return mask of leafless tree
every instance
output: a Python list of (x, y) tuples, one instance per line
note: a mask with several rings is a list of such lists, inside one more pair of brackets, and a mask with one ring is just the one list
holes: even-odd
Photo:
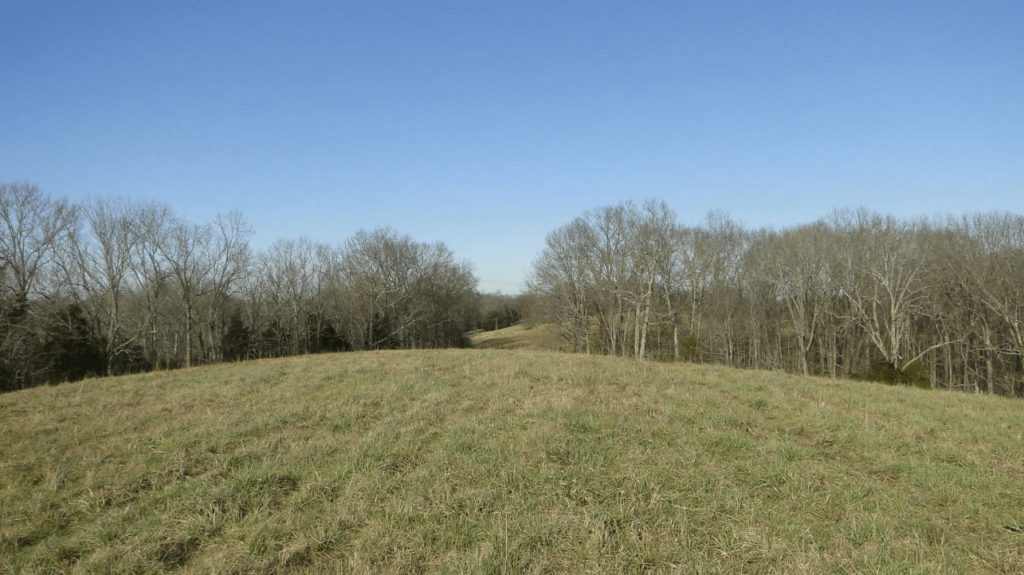
[(210, 289), (209, 281), (217, 265), (214, 250), (214, 228), (207, 224), (190, 224), (186, 222), (178, 221), (171, 226), (167, 241), (163, 246), (162, 256), (166, 261), (179, 298), (183, 324), (184, 362), (185, 367), (191, 367), (193, 359), (194, 325), (198, 300)]
[(236, 291), (250, 267), (250, 252), (249, 241), (252, 231), (241, 212), (233, 211), (226, 214), (217, 215), (211, 226), (211, 265), (206, 290), (208, 294), (206, 298), (205, 336), (202, 340), (205, 358), (212, 361), (219, 361), (219, 343), (223, 334), (223, 328), (227, 321), (226, 308), (229, 301), (238, 295)]
[(580, 218), (548, 235), (545, 249), (534, 264), (531, 276), (527, 282), (530, 289), (542, 296), (546, 309), (546, 315), (558, 325), (564, 338), (575, 353), (591, 353), (591, 339), (590, 335), (592, 302), (596, 288), (596, 282), (593, 273), (595, 267), (591, 261), (592, 254), (588, 248), (595, 241), (590, 237), (592, 231), (584, 219)]
[(924, 235), (919, 228), (889, 216), (882, 216), (861, 210), (854, 212), (837, 212), (834, 221), (835, 229), (841, 241), (840, 248), (846, 256), (846, 264), (840, 271), (840, 290), (849, 305), (849, 319), (859, 327), (886, 363), (899, 371), (923, 357), (928, 351), (949, 343), (945, 341), (934, 342), (915, 355), (909, 351), (915, 319), (925, 313), (925, 305), (933, 270), (922, 241)]
[(452, 314), (470, 310), (476, 306), (471, 297), (475, 289), (475, 278), (467, 266), (455, 263), (451, 253), (444, 245), (419, 243), (388, 228), (371, 231), (360, 230), (347, 242), (340, 263), (343, 291), (351, 299), (347, 310), (353, 327), (352, 338), (360, 347), (368, 349), (420, 347), (432, 347), (454, 342), (469, 325), (468, 316), (453, 324)]
[(85, 226), (85, 230), (78, 230), (67, 253), (70, 257), (63, 268), (83, 307), (89, 310), (95, 324), (101, 325), (107, 361), (107, 373), (112, 375), (115, 358), (121, 354), (129, 353), (140, 334), (128, 332), (123, 320), (123, 301), (131, 288), (133, 256), (142, 237), (140, 226), (140, 208), (124, 200), (96, 199), (81, 206)]
[(76, 210), (64, 200), (54, 200), (44, 195), (36, 185), (23, 182), (0, 183), (0, 265), (5, 269), (3, 290), (16, 308), (24, 308), (30, 296), (43, 294), (36, 291), (41, 275), (56, 256), (56, 248), (72, 229)]
[(827, 254), (829, 235), (824, 223), (818, 223), (767, 236), (757, 248), (757, 255), (752, 259), (757, 268), (756, 273), (769, 284), (774, 294), (785, 306), (793, 332), (798, 340), (801, 372), (806, 376), (810, 373), (808, 359), (825, 316), (829, 302), (828, 288), (830, 281)]
[(135, 225), (138, 236), (132, 254), (131, 272), (138, 290), (134, 326), (136, 335), (149, 365), (157, 368), (167, 363), (172, 356), (167, 344), (168, 332), (166, 304), (169, 299), (172, 274), (169, 262), (163, 257), (169, 248), (171, 233), (174, 226), (179, 224), (167, 206), (152, 203), (137, 205), (135, 213)]
[(0, 183), (0, 380), (0, 389), (12, 389), (32, 383), (37, 358), (33, 356), (34, 340), (38, 340), (38, 331), (46, 320), (33, 316), (32, 299), (45, 299), (51, 295), (44, 288), (48, 275), (52, 275), (54, 263), (76, 224), (76, 211), (65, 200), (54, 200), (43, 194), (36, 185), (24, 182)]

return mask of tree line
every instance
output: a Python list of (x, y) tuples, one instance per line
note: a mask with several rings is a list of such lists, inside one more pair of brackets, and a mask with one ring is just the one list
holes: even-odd
[(649, 201), (639, 206), (629, 202), (589, 211), (551, 233), (532, 270), (528, 288), (536, 296), (538, 318), (556, 325), (569, 348), (576, 352), (716, 363), (739, 367), (776, 370), (1018, 396), (1024, 392), (1024, 217), (1006, 212), (905, 220), (867, 210), (840, 210), (813, 223), (780, 230), (746, 229), (721, 213), (712, 212), (700, 226), (682, 225), (665, 202)]
[(388, 228), (358, 232), (339, 246), (306, 239), (283, 239), (255, 254), (248, 243), (253, 232), (239, 211), (218, 216), (212, 222), (190, 223), (162, 204), (102, 198), (77, 204), (49, 197), (31, 182), (0, 183), (0, 391), (100, 375), (182, 367), (219, 361), (347, 350), (464, 346), (467, 334), (482, 318), (472, 266), (460, 261), (443, 243), (422, 243)]

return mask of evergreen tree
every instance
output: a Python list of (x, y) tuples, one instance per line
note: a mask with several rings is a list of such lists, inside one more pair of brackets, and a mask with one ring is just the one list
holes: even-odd
[(70, 304), (58, 312), (54, 324), (48, 329), (40, 360), (46, 362), (45, 371), (49, 372), (48, 382), (55, 383), (66, 381), (72, 381), (105, 373), (106, 359), (103, 342), (97, 341), (92, 335), (82, 308), (77, 304)]
[(249, 347), (249, 329), (244, 323), (239, 312), (236, 311), (231, 317), (227, 328), (222, 339), (222, 353), (225, 360), (232, 361), (237, 361), (246, 358)]

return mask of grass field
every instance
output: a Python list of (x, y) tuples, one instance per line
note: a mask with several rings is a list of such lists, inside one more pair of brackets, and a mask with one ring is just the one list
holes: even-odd
[(477, 332), (472, 338), (473, 346), (479, 349), (504, 349), (550, 351), (569, 351), (564, 343), (549, 325), (530, 326), (520, 323), (503, 329)]
[(295, 572), (402, 573), (690, 572), (767, 573), (1024, 573), (1024, 402), (704, 366), (659, 364), (531, 351), (463, 350), (334, 354), (216, 366), (39, 388), (0, 395), (0, 572), (155, 572), (248, 573)]

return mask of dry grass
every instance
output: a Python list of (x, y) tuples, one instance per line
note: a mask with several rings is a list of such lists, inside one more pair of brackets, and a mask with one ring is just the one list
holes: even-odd
[(1024, 402), (703, 366), (649, 364), (610, 358), (518, 351), (467, 351), (350, 353), (227, 365), (34, 389), (0, 396), (0, 572), (349, 572), (353, 573), (742, 572), (1021, 573), (1024, 569)]
[(550, 326), (546, 324), (531, 326), (521, 323), (503, 329), (479, 332), (472, 337), (474, 348), (487, 349), (529, 350), (542, 351), (566, 351), (566, 345), (557, 334), (553, 332)]

